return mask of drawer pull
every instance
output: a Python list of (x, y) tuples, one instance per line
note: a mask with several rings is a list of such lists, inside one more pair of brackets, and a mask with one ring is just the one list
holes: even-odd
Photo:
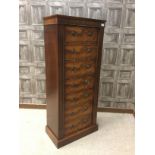
[(82, 64), (82, 66), (88, 69), (92, 66), (89, 64)]
[(78, 99), (79, 98), (73, 97), (73, 101), (77, 101)]
[(71, 49), (73, 50), (66, 50), (68, 49), (65, 50), (67, 54), (68, 53), (75, 54), (76, 53), (80, 53), (74, 49), (76, 48)]
[(71, 70), (73, 71), (71, 72), (76, 72), (77, 70), (76, 66), (75, 68), (74, 66)]
[(84, 84), (88, 84), (89, 82), (89, 80), (84, 80)]
[(91, 52), (93, 50), (91, 48), (87, 48), (87, 52)]
[(90, 68), (91, 66), (92, 65), (88, 64), (86, 66), (85, 64), (86, 68)]
[(72, 53), (78, 53), (73, 47)]
[(72, 116), (75, 115), (75, 112), (72, 112), (68, 115)]
[(90, 68), (91, 66), (91, 64), (82, 64), (81, 67)]
[(84, 105), (82, 111), (87, 111), (88, 109), (88, 105)]
[(77, 34), (75, 33), (77, 32), (73, 31), (71, 32), (72, 36), (75, 36)]
[(72, 87), (76, 88), (78, 85), (77, 84), (73, 84)]
[(86, 92), (82, 95), (85, 97), (88, 97), (90, 94)]
[(92, 36), (93, 34), (93, 32), (89, 31), (88, 34), (88, 36)]
[(73, 125), (69, 126), (69, 129), (72, 129), (76, 126), (72, 124)]
[(88, 123), (89, 119), (90, 118), (83, 118), (85, 119), (81, 119), (81, 124), (84, 124)]
[(92, 48), (84, 47), (83, 49), (84, 51), (89, 53), (93, 51), (94, 48)]

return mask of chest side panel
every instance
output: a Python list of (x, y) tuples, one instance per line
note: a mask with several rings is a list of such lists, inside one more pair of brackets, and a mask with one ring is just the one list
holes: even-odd
[(44, 26), (44, 32), (45, 46), (46, 72), (46, 86), (47, 104), (47, 126), (52, 130), (53, 134), (57, 137), (59, 136), (58, 130), (59, 124), (58, 116), (59, 112), (59, 80), (59, 75), (58, 70), (59, 72), (58, 63), (58, 58), (57, 33), (57, 25), (48, 25)]

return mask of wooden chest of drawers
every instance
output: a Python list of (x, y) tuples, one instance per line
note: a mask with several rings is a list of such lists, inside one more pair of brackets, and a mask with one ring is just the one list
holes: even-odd
[(46, 131), (47, 133), (58, 148), (88, 134), (98, 129), (96, 122), (97, 110), (98, 95), (98, 91), (100, 68), (102, 48), (103, 37), (104, 27), (105, 21), (92, 19), (75, 17), (60, 15), (53, 15), (55, 16), (44, 17), (44, 29), (45, 49), (46, 71), (46, 83), (47, 105), (47, 122)]

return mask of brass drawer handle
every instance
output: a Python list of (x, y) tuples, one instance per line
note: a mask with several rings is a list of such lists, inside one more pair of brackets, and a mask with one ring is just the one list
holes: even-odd
[(75, 125), (71, 124), (73, 125), (69, 126), (69, 129), (71, 129), (75, 128)]
[(92, 66), (89, 64), (82, 64), (82, 66), (88, 69)]
[(81, 67), (90, 68), (92, 66), (89, 64), (81, 64)]
[(78, 84), (72, 84), (72, 87), (76, 88), (77, 86), (78, 88)]
[(85, 119), (81, 122), (84, 124), (88, 122), (89, 120), (90, 119)]
[(90, 30), (88, 33), (88, 36), (92, 36), (93, 34), (92, 30), (91, 32)]
[(72, 53), (80, 53), (74, 49), (76, 48), (73, 48)]
[(83, 112), (88, 110), (88, 105), (84, 105), (82, 110)]
[(73, 31), (71, 32), (72, 36), (75, 36), (77, 34), (75, 33), (77, 32)]
[(78, 99), (79, 98), (73, 97), (73, 101), (77, 101)]
[(71, 50), (65, 49), (66, 53), (73, 53), (71, 54), (80, 53), (74, 49), (76, 48), (74, 48)]
[(77, 36), (83, 34), (81, 32), (71, 31), (72, 36)]
[(87, 84), (91, 81), (88, 80), (84, 80), (84, 84)]
[(83, 118), (85, 119), (81, 119), (81, 123), (84, 124), (88, 122), (89, 120), (89, 118)]
[(91, 48), (87, 48), (87, 52), (91, 52), (93, 50)]
[(83, 49), (84, 51), (89, 53), (93, 51), (94, 48), (92, 48), (84, 47)]
[(82, 95), (85, 97), (88, 97), (90, 94), (86, 92)]
[(75, 67), (74, 66), (71, 70), (73, 71), (71, 72), (77, 72), (78, 69)]
[(88, 64), (86, 66), (85, 64), (86, 68), (90, 68), (91, 66), (92, 65)]
[(72, 112), (68, 115), (71, 116), (72, 116), (76, 114), (75, 112)]

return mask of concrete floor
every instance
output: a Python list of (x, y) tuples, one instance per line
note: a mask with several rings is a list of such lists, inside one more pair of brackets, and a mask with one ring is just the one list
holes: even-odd
[(20, 109), (20, 155), (134, 155), (134, 130), (135, 122), (134, 118), (132, 114), (126, 114), (108, 113), (98, 112), (97, 121), (99, 126), (99, 130), (91, 134), (73, 142), (59, 149), (57, 149), (45, 132), (46, 118), (46, 110)]

